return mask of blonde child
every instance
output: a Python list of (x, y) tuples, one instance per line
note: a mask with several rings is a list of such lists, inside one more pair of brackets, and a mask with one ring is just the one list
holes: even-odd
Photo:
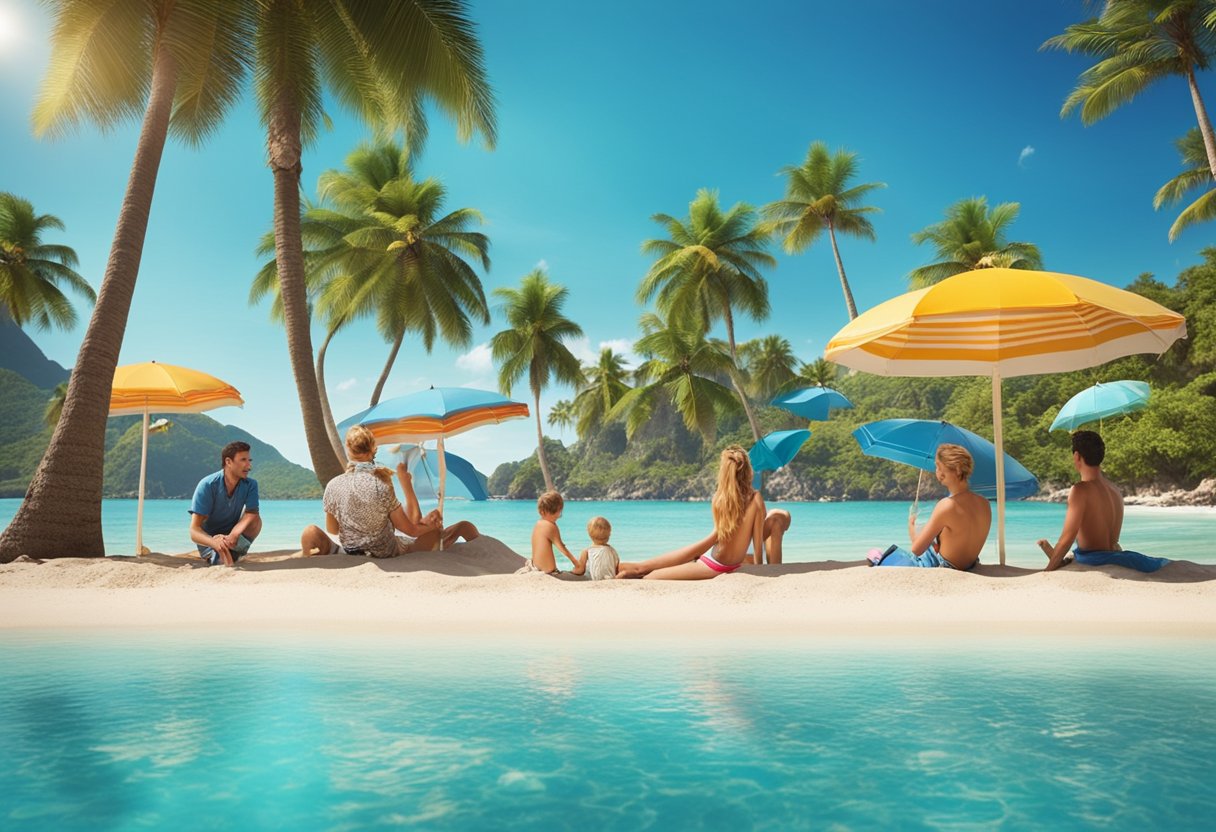
[(593, 545), (583, 550), (573, 571), (577, 575), (586, 575), (591, 580), (615, 579), (619, 567), (619, 556), (615, 549), (608, 543), (611, 533), (611, 526), (608, 520), (601, 516), (595, 516), (589, 522), (586, 528)]
[(531, 539), (531, 564), (534, 569), (555, 576), (560, 574), (556, 564), (554, 550), (556, 546), (576, 567), (579, 563), (563, 542), (556, 522), (563, 514), (564, 501), (557, 491), (548, 491), (541, 494), (537, 501), (537, 508), (540, 518), (534, 526)]

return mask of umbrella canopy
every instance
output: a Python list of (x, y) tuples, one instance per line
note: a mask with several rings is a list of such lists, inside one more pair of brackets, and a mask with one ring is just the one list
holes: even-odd
[(1051, 425), (1050, 430), (1065, 429), (1072, 431), (1084, 424), (1113, 416), (1142, 410), (1147, 407), (1151, 391), (1148, 383), (1141, 381), (1121, 380), (1107, 383), (1099, 383), (1078, 393), (1066, 402)]
[(759, 489), (761, 481), (760, 471), (775, 470), (784, 466), (790, 462), (811, 435), (808, 429), (775, 431), (760, 439), (749, 451), (749, 456), (754, 472), (753, 486)]
[[(996, 498), (996, 450), (993, 444), (977, 434), (944, 421), (905, 419), (889, 419), (862, 425), (852, 433), (864, 454), (910, 465), (925, 471), (935, 472), (935, 456), (938, 446), (945, 443), (960, 445), (968, 450), (974, 462), (974, 469), (969, 479), (971, 490), (990, 500)], [(1038, 493), (1039, 485), (1034, 475), (1012, 456), (1004, 454), (1005, 493), (1009, 499), (1021, 499)]]
[[(1187, 332), (1184, 317), (1141, 296), (1084, 278), (1049, 272), (992, 268), (960, 273), (928, 288), (909, 292), (870, 309), (840, 330), (828, 343), (824, 358), (837, 364), (882, 375), (926, 377), (981, 374), (992, 378), (995, 446), (1002, 450), (1001, 377), (1079, 370), (1131, 354), (1162, 353)], [(998, 546), (1002, 565), (1005, 557), (1004, 534), (1003, 453), (997, 453)]]
[(842, 394), (831, 388), (817, 386), (797, 390), (778, 396), (772, 400), (770, 404), (790, 411), (808, 420), (824, 421), (828, 419), (831, 409), (848, 409), (853, 407), (852, 403)]
[[(396, 451), (398, 458), (406, 463), (413, 480), (415, 493), (421, 499), (437, 499), (439, 491), (439, 462), (437, 449), (426, 449), (419, 445), (400, 445)], [(465, 459), (449, 451), (445, 451), (445, 467), (450, 477), (445, 484), (445, 496), (451, 498), (462, 498), (477, 501), (488, 500), (487, 478)]]
[(142, 543), (142, 520), (146, 479), (146, 468), (150, 413), (197, 413), (225, 406), (243, 406), (244, 402), (238, 391), (226, 382), (198, 370), (152, 362), (116, 367), (112, 387), (109, 416), (143, 414), (142, 445), (137, 518), (136, 555), (148, 554)]

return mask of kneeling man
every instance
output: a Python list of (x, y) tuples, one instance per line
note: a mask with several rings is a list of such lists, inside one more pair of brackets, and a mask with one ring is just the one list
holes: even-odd
[(192, 516), (190, 530), (191, 540), (197, 545), (200, 556), (212, 564), (233, 565), (237, 559), (246, 554), (263, 527), (259, 513), (258, 483), (248, 476), (252, 466), (249, 444), (241, 441), (234, 441), (225, 446), (221, 453), (222, 469), (202, 479), (196, 488), (189, 511)]

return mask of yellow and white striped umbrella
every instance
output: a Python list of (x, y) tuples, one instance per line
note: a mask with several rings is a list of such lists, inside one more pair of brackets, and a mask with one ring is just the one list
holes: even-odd
[(1003, 449), (1001, 418), (1001, 377), (1064, 372), (1095, 366), (1127, 355), (1162, 353), (1187, 333), (1183, 316), (1137, 294), (1085, 278), (1051, 272), (994, 268), (961, 273), (927, 288), (910, 292), (873, 307), (842, 328), (826, 345), (825, 360), (879, 375), (921, 377), (984, 375), (993, 378), (994, 443), (997, 447), (998, 541), (1001, 564), (1005, 561)]

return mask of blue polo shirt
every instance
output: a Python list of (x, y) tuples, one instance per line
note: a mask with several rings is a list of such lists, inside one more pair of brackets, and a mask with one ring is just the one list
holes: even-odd
[(239, 481), (231, 496), (226, 491), (223, 469), (202, 479), (196, 488), (189, 513), (206, 516), (202, 529), (209, 535), (230, 533), (245, 511), (256, 514), (259, 508), (258, 487), (254, 479), (246, 478)]

